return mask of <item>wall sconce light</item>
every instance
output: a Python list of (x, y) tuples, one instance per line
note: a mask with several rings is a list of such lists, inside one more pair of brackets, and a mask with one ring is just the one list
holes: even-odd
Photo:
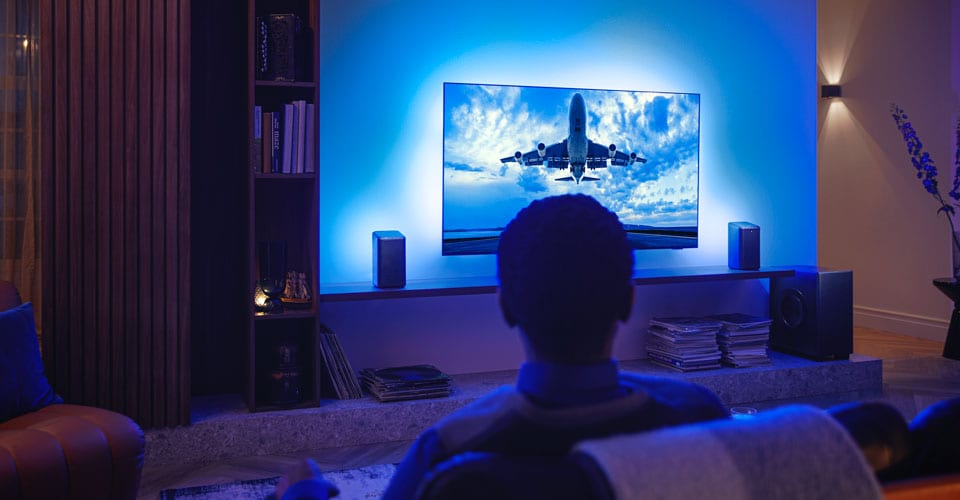
[(821, 98), (841, 98), (841, 85), (821, 85)]

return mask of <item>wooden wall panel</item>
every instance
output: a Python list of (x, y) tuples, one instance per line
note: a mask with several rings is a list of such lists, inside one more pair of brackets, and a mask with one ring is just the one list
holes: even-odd
[(191, 298), (190, 137), (190, 7), (189, 0), (43, 0), (41, 7), (42, 109), (42, 177), (44, 361), (55, 390), (69, 401), (122, 411), (146, 428), (189, 423)]

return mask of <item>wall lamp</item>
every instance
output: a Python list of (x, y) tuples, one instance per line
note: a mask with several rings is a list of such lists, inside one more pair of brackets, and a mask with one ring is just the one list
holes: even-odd
[(841, 98), (841, 85), (821, 85), (821, 98)]

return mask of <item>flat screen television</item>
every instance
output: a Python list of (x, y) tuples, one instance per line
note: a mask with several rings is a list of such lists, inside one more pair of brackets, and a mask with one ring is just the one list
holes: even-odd
[(586, 89), (454, 83), (444, 83), (442, 239), (442, 255), (463, 255), (496, 253), (500, 232), (518, 211), (535, 199), (567, 193), (583, 193), (591, 196), (619, 216), (634, 249), (674, 249), (698, 247), (699, 114), (700, 94), (686, 93)]

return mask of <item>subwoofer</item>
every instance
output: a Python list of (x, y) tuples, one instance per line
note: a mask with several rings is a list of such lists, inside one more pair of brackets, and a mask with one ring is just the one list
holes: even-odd
[(814, 267), (797, 267), (793, 277), (771, 277), (770, 298), (770, 312), (772, 320), (770, 335), (770, 347), (775, 350), (791, 353), (818, 360), (848, 359), (853, 350), (853, 276), (851, 270), (831, 270)]

